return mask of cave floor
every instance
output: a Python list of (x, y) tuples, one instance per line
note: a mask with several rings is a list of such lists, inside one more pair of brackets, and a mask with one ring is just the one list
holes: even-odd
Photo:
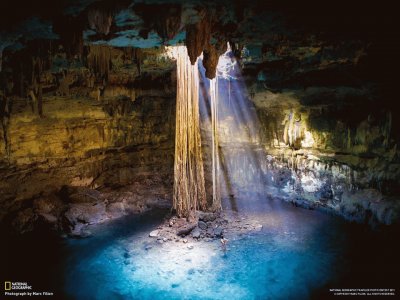
[(393, 288), (400, 272), (394, 267), (399, 263), (399, 248), (396, 244), (395, 233), (386, 229), (372, 230), (364, 226), (350, 224), (338, 218), (320, 212), (296, 208), (276, 200), (239, 202), (246, 205), (236, 206), (237, 212), (229, 211), (230, 203), (226, 202), (224, 206), (226, 213), (238, 216), (245, 227), (248, 220), (262, 224), (261, 230), (230, 233), (227, 250), (223, 251), (218, 239), (163, 241), (148, 237), (149, 233), (160, 225), (168, 210), (154, 210), (141, 216), (129, 216), (109, 223), (92, 226), (92, 237), (81, 239), (58, 239), (45, 235), (26, 237), (21, 240), (14, 240), (9, 248), (15, 258), (8, 262), (21, 281), (28, 281), (38, 289), (54, 291), (58, 299), (275, 299), (326, 299), (329, 295), (329, 288)]

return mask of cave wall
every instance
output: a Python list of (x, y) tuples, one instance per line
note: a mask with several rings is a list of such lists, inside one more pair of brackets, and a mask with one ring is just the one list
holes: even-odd
[[(100, 205), (101, 216), (91, 215), (83, 220), (88, 223), (119, 216), (125, 213), (146, 210), (147, 201), (169, 202), (171, 198), (171, 185), (173, 164), (174, 110), (174, 98), (148, 95), (144, 95), (130, 104), (133, 110), (123, 115), (109, 115), (99, 103), (85, 99), (53, 99), (45, 100), (45, 119), (29, 118), (29, 114), (14, 114), (8, 128), (9, 140), (9, 155), (2, 155), (1, 186), (1, 195), (2, 217), (18, 210), (22, 218), (43, 216), (47, 221), (57, 221), (61, 214), (76, 207), (74, 201)], [(67, 101), (68, 111), (63, 113)], [(27, 226), (26, 221), (22, 220), (22, 226)], [(16, 218), (13, 223), (18, 223), (20, 218)], [(71, 216), (72, 221), (77, 216)], [(5, 148), (4, 142), (0, 145)], [(102, 191), (96, 193), (95, 189)]]
[[(341, 215), (350, 220), (362, 223), (379, 224), (391, 224), (400, 221), (399, 183), (400, 177), (398, 109), (394, 103), (396, 92), (391, 84), (392, 78), (380, 59), (371, 53), (372, 49), (365, 43), (352, 41), (352, 48), (347, 43), (331, 41), (322, 47), (306, 47), (297, 44), (275, 45), (272, 40), (269, 44), (248, 46), (242, 51), (241, 70), (246, 87), (243, 91), (237, 88), (230, 91), (233, 99), (236, 94), (245, 93), (245, 106), (256, 111), (256, 133), (251, 140), (243, 134), (237, 134), (240, 130), (232, 130), (232, 119), (228, 117), (223, 118), (220, 132), (223, 150), (227, 152), (226, 164), (233, 172), (233, 195), (240, 194), (261, 196), (268, 195), (310, 209), (319, 209)], [(252, 153), (246, 156), (245, 151)]]
[[(115, 67), (118, 61), (113, 61), (106, 85), (85, 67), (75, 68), (68, 67), (64, 72), (63, 78), (74, 78), (65, 93), (60, 93), (60, 85), (54, 80), (49, 80), (48, 89), (43, 96), (43, 115), (39, 115), (32, 99), (12, 96), (12, 104), (1, 129), (0, 149), (0, 203), (1, 209), (0, 220), (5, 224), (10, 224), (19, 232), (29, 231), (43, 223), (58, 230), (84, 235), (87, 224), (101, 222), (134, 212), (141, 212), (155, 206), (169, 206), (172, 194), (175, 115), (175, 71), (172, 63), (162, 64), (144, 57), (139, 75), (137, 65), (120, 63), (120, 68)], [(57, 77), (58, 69), (47, 71), (47, 77)]]
[[(399, 158), (400, 125), (396, 91), (399, 47), (396, 9), (381, 5), (338, 3), (326, 9), (313, 0), (299, 3), (254, 1), (169, 1), (165, 3), (132, 3), (128, 1), (59, 1), (40, 0), (41, 5), (6, 1), (1, 2), (0, 38), (0, 221), (10, 221), (19, 232), (31, 230), (34, 223), (46, 222), (57, 228), (79, 234), (87, 224), (96, 223), (134, 211), (141, 211), (156, 203), (168, 205), (172, 188), (176, 75), (173, 63), (164, 52), (166, 45), (186, 44), (192, 64), (202, 52), (206, 78), (215, 78), (218, 56), (226, 50), (228, 41), (247, 89), (232, 92), (243, 93), (258, 125), (257, 139), (250, 141), (225, 130), (235, 120), (233, 116), (221, 119), (221, 145), (230, 151), (231, 161), (223, 162), (231, 165), (237, 185), (232, 187), (231, 195), (254, 194), (279, 198), (307, 208), (321, 208), (360, 222), (391, 223), (399, 220)], [(203, 150), (206, 157), (209, 152), (209, 141), (204, 140)], [(242, 159), (247, 151), (258, 159)], [(206, 187), (210, 196), (210, 176), (206, 176)], [(205, 159), (208, 175), (210, 171), (209, 160)]]
[[(286, 93), (272, 93), (268, 91), (258, 91), (249, 102), (254, 104), (258, 117), (259, 126), (253, 140), (249, 140), (245, 127), (241, 135), (228, 129), (234, 121), (229, 117), (221, 120), (220, 135), (223, 158), (222, 177), (225, 169), (231, 185), (224, 197), (235, 197), (239, 202), (245, 199), (270, 197), (280, 199), (308, 209), (318, 209), (344, 216), (348, 220), (374, 225), (379, 224), (391, 224), (399, 221), (400, 208), (398, 184), (400, 177), (399, 152), (390, 132), (392, 117), (391, 112), (379, 112), (380, 119), (373, 119), (372, 113), (365, 115), (365, 119), (347, 125), (331, 117), (338, 107), (313, 107), (301, 105), (299, 98), (294, 97), (293, 91)], [(312, 94), (321, 92), (320, 97), (324, 96), (325, 88), (317, 92), (313, 89)], [(298, 95), (304, 95), (308, 92), (302, 90)], [(344, 92), (338, 87), (339, 94)], [(314, 123), (314, 118), (320, 121)]]
[[(258, 109), (261, 126), (261, 143), (267, 155), (262, 167), (267, 176), (268, 184), (278, 188), (287, 199), (298, 205), (308, 208), (321, 208), (336, 212), (353, 221), (390, 224), (399, 221), (398, 183), (400, 178), (397, 144), (391, 136), (392, 121), (392, 112), (383, 110), (365, 112), (364, 119), (356, 119), (360, 109), (357, 103), (348, 104), (342, 112), (338, 114), (340, 100), (331, 101), (337, 105), (325, 106), (317, 105), (313, 106), (301, 104), (301, 100), (310, 96), (320, 98), (327, 97), (327, 93), (345, 101), (355, 97), (369, 97), (370, 93), (356, 89), (338, 87), (336, 88), (309, 88), (305, 90), (274, 95), (270, 91), (255, 94), (254, 100)], [(337, 115), (352, 121), (348, 123)], [(271, 105), (260, 105), (265, 102)]]

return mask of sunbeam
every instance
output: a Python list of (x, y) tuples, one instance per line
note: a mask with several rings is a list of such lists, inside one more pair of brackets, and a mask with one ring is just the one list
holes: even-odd
[[(221, 196), (225, 199), (224, 203), (228, 203), (230, 209), (237, 210), (239, 206), (235, 199), (247, 195), (246, 200), (240, 202), (240, 207), (251, 206), (249, 202), (262, 199), (265, 178), (261, 169), (263, 151), (259, 148), (260, 137), (259, 122), (242, 77), (239, 66), (228, 44), (227, 51), (220, 56), (217, 68), (217, 77), (212, 80), (207, 79), (201, 63), (199, 62), (200, 80), (202, 88), (200, 94), (200, 103), (201, 121), (205, 129), (211, 126), (213, 135), (207, 134), (211, 130), (202, 130), (206, 141), (211, 140), (213, 165), (212, 170), (213, 180), (221, 190)], [(215, 145), (214, 137), (218, 139), (218, 151), (214, 150)], [(218, 181), (213, 178), (217, 173), (220, 177)], [(214, 113), (217, 117), (213, 118)], [(213, 157), (217, 154), (217, 158)]]

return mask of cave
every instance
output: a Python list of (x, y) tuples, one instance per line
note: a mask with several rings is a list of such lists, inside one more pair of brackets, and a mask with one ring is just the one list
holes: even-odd
[(394, 298), (399, 295), (400, 254), (400, 126), (397, 82), (400, 45), (396, 8), (388, 4), (356, 1), (318, 1), (170, 0), (13, 0), (0, 2), (0, 188), (1, 274), (4, 299), (31, 297), (38, 299), (339, 299), (344, 296)]

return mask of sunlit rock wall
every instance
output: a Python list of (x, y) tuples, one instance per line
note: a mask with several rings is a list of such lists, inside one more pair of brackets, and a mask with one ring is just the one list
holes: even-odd
[(283, 40), (277, 35), (265, 40), (262, 44), (245, 44), (239, 54), (238, 67), (240, 74), (237, 80), (246, 82), (244, 88), (232, 80), (229, 94), (232, 100), (226, 100), (228, 93), (222, 93), (225, 107), (229, 101), (237, 101), (235, 114), (225, 115), (222, 108), (220, 131), (221, 148), (224, 153), (222, 170), (230, 181), (227, 192), (239, 200), (243, 198), (273, 196), (307, 208), (317, 208), (339, 214), (350, 220), (359, 222), (391, 224), (400, 221), (400, 154), (398, 149), (400, 124), (398, 119), (399, 111), (396, 102), (395, 82), (390, 70), (388, 57), (382, 56), (384, 44), (375, 44), (355, 39), (341, 41), (329, 37), (321, 43), (311, 36), (296, 41), (289, 39)]
[[(223, 117), (220, 129), (222, 151), (224, 155), (222, 168), (230, 182), (228, 193), (239, 199), (253, 197), (263, 198), (270, 196), (292, 202), (294, 205), (312, 209), (320, 209), (339, 214), (350, 220), (359, 222), (391, 224), (400, 221), (400, 203), (399, 199), (400, 165), (396, 139), (392, 133), (393, 128), (392, 111), (383, 109), (372, 110), (365, 102), (374, 94), (372, 90), (343, 87), (295, 89), (273, 92), (269, 91), (262, 87), (253, 87), (255, 91), (249, 97), (247, 105), (256, 109), (258, 121), (241, 123), (242, 129), (232, 126), (238, 122), (229, 117)], [(255, 126), (256, 133), (248, 135), (248, 128)], [(315, 99), (314, 105), (309, 103), (310, 99)]]
[(13, 224), (19, 232), (30, 230), (34, 223), (45, 222), (67, 231), (71, 230), (77, 234), (81, 234), (80, 229), (85, 225), (121, 216), (127, 213), (142, 211), (153, 205), (168, 205), (171, 199), (173, 168), (175, 113), (175, 98), (174, 91), (168, 92), (159, 87), (154, 89), (125, 88), (109, 85), (99, 101), (90, 97), (44, 96), (44, 118), (32, 112), (30, 105), (23, 99), (14, 100), (12, 114), (7, 127), (7, 139), (0, 139), (0, 175), (2, 179), (0, 183), (0, 192), (1, 219), (7, 217), (13, 220)]

